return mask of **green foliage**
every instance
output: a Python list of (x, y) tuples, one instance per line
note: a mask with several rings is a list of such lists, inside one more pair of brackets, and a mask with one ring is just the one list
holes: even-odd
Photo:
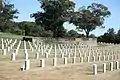
[(10, 33), (18, 35), (25, 35), (25, 30), (11, 30)]
[(46, 31), (49, 30), (51, 30), (53, 33), (53, 37), (63, 37), (61, 33), (65, 34), (63, 33), (65, 33), (65, 28), (64, 30), (63, 24), (64, 22), (69, 21), (69, 19), (71, 15), (72, 11), (73, 12), (75, 5), (76, 4), (69, 0), (37, 0), (41, 3), (41, 7), (43, 10), (43, 12), (40, 12), (34, 13), (30, 16), (35, 18), (35, 22), (40, 25), (43, 26)]
[(67, 32), (69, 38), (76, 38), (80, 35), (76, 32), (78, 31), (72, 30), (71, 30)]
[(35, 22), (30, 22), (25, 21), (17, 23), (17, 25), (18, 29), (24, 31), (24, 35), (27, 36), (41, 36), (43, 31), (44, 31), (41, 27), (41, 26), (36, 25)]
[(120, 43), (120, 35), (119, 34), (120, 30), (118, 30), (117, 34), (115, 33), (114, 28), (109, 28), (106, 33), (103, 33), (105, 34), (98, 37), (98, 42), (102, 42), (111, 43)]
[(19, 16), (14, 15), (18, 13), (18, 10), (16, 9), (14, 9), (14, 4), (10, 4), (7, 2), (3, 0), (4, 1), (0, 1), (0, 29), (1, 31), (5, 31), (6, 29), (10, 29), (8, 28), (14, 25), (12, 24), (11, 24), (13, 19), (18, 17)]
[(47, 31), (44, 30), (41, 35), (43, 37), (53, 37), (53, 32), (49, 30)]
[(86, 7), (82, 7), (78, 10), (80, 11), (74, 12), (74, 13), (70, 20), (70, 23), (73, 23), (79, 31), (84, 30), (86, 34), (86, 37), (88, 37), (90, 32), (94, 30), (98, 27), (104, 27), (101, 25), (103, 25), (105, 18), (106, 17), (107, 17), (111, 14), (107, 7), (101, 4), (95, 3), (91, 4), (90, 6)]

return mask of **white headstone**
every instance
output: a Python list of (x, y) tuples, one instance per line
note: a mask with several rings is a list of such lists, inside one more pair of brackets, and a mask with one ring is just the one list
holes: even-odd
[(56, 45), (55, 43), (54, 52), (54, 56), (56, 59), (57, 56)]
[(4, 47), (3, 38), (1, 39), (2, 43), (2, 49), (4, 49)]
[(35, 56), (36, 59), (39, 59), (39, 53), (37, 52)]
[(103, 73), (106, 73), (106, 63), (103, 63)]
[(83, 57), (80, 57), (80, 62), (83, 63)]
[(97, 75), (97, 64), (93, 64), (93, 75)]
[(109, 62), (110, 58), (109, 55), (107, 55), (107, 59)]
[(113, 62), (110, 62), (110, 71), (113, 71)]
[(21, 69), (23, 71), (25, 71), (25, 64), (22, 64)]
[(3, 49), (2, 52), (3, 55), (6, 55), (6, 49)]
[(111, 56), (111, 60), (114, 60), (114, 56), (112, 54)]
[(45, 59), (40, 59), (40, 67), (43, 67), (41, 68), (45, 67)]
[(76, 62), (76, 57), (73, 57), (73, 64), (77, 63)]
[(116, 69), (119, 69), (119, 63), (120, 62), (116, 61)]
[(16, 60), (16, 53), (13, 52), (11, 55), (11, 60), (14, 61)]
[(10, 46), (7, 47), (8, 52), (10, 52)]
[(63, 54), (62, 52), (61, 57), (64, 58), (64, 53)]
[(67, 65), (67, 57), (64, 57), (64, 64)]
[(106, 56), (104, 54), (103, 57), (103, 61), (105, 61)]
[(25, 70), (26, 70), (30, 69), (30, 60), (25, 60)]
[(87, 62), (89, 62), (90, 58), (91, 57), (87, 56)]
[(70, 53), (68, 53), (68, 58), (70, 58)]
[(48, 52), (45, 53), (45, 58), (48, 58), (49, 54), (48, 56)]
[(57, 58), (53, 58), (53, 66), (57, 66)]
[(26, 51), (25, 55), (25, 59), (28, 60), (28, 53)]
[(101, 59), (101, 56), (98, 56), (98, 61), (102, 60)]
[(93, 62), (95, 62), (95, 56), (93, 56)]

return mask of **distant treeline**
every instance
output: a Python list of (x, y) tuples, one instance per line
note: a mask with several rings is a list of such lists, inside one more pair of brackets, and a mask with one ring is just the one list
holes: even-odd
[(111, 43), (116, 43), (114, 44), (118, 43), (116, 44), (120, 43), (120, 29), (116, 32), (115, 33), (114, 28), (110, 28), (106, 31), (108, 32), (103, 33), (105, 34), (98, 37), (98, 42), (102, 42)]
[[(49, 30), (47, 31), (44, 29), (45, 28), (39, 25), (35, 25), (37, 24), (34, 22), (30, 22), (24, 21), (22, 22), (10, 22), (5, 25), (7, 26), (1, 27), (0, 28), (1, 32), (5, 32), (19, 35), (27, 36), (42, 37), (53, 37), (53, 32)], [(98, 43), (99, 42), (114, 43), (120, 43), (120, 29), (116, 32), (115, 33), (114, 28), (109, 28), (105, 33), (97, 38)], [(64, 28), (64, 33), (61, 33), (62, 37), (61, 35), (61, 38), (78, 38), (85, 37), (85, 35), (83, 34), (79, 34), (77, 31), (73, 30), (68, 31), (65, 29)], [(92, 34), (88, 37), (92, 38), (96, 38), (97, 37), (93, 34)]]
[[(0, 26), (0, 31), (3, 32), (11, 33), (19, 35), (29, 36), (40, 37), (53, 37), (53, 32), (50, 30), (45, 30), (44, 27), (41, 26), (36, 24), (35, 22), (30, 22), (25, 21), (21, 22), (9, 22), (8, 24), (8, 21), (4, 27)], [(85, 35), (83, 34), (78, 34), (78, 32), (74, 30), (67, 31), (66, 29), (62, 29), (64, 30), (60, 33), (58, 34), (61, 34), (61, 38), (67, 38), (65, 37), (72, 38), (85, 37)], [(93, 33), (92, 35), (89, 36), (94, 37)]]

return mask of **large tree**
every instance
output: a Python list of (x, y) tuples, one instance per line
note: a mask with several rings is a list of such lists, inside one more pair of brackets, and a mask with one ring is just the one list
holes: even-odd
[(64, 28), (63, 26), (64, 22), (69, 21), (70, 17), (71, 17), (71, 13), (73, 12), (75, 5), (75, 3), (69, 0), (38, 0), (41, 4), (41, 8), (44, 10), (41, 12), (34, 13), (30, 16), (35, 18), (35, 22), (38, 24), (39, 24), (45, 28), (45, 30), (51, 30), (53, 33), (53, 37), (63, 37), (62, 35), (66, 33)]
[[(10, 4), (9, 1), (5, 0), (0, 0), (0, 30), (3, 31), (10, 26), (9, 25), (8, 23), (12, 23), (12, 21), (13, 19), (19, 17), (14, 14), (18, 13), (18, 10), (16, 9), (14, 9), (14, 4)], [(14, 23), (13, 22), (13, 24), (14, 24)]]
[(90, 32), (94, 30), (98, 27), (103, 27), (104, 22), (105, 18), (106, 17), (107, 17), (111, 14), (107, 7), (101, 4), (96, 3), (92, 3), (90, 6), (86, 7), (85, 6), (81, 7), (78, 11), (75, 12), (71, 18), (70, 23), (73, 23), (76, 27), (77, 25), (77, 29), (80, 30), (84, 30), (86, 34), (86, 37), (89, 37)]

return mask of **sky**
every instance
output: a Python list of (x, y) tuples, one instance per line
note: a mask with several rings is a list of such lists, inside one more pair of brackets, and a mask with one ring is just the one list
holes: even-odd
[[(93, 3), (100, 3), (108, 7), (109, 11), (111, 11), (111, 16), (109, 16), (109, 17), (105, 19), (105, 21), (103, 25), (106, 27), (104, 28), (98, 28), (95, 30), (91, 32), (91, 34), (95, 34), (97, 36), (102, 35), (110, 28), (114, 28), (116, 32), (119, 28), (120, 30), (120, 16), (119, 18), (120, 12), (120, 0), (73, 0), (76, 4), (75, 10), (76, 10), (80, 9), (78, 8), (84, 5), (85, 6), (87, 6)], [(34, 18), (30, 18), (30, 14), (34, 13), (38, 11), (41, 11), (40, 6), (40, 2), (39, 4), (38, 0), (9, 0), (11, 1), (9, 2), (14, 4), (16, 9), (18, 9), (19, 13), (20, 14), (16, 14), (18, 15), (18, 19), (16, 19), (14, 20), (18, 22), (23, 21), (34, 21)], [(67, 21), (64, 25), (64, 27), (68, 30), (74, 29), (75, 31), (75, 26), (72, 24), (68, 24)]]

